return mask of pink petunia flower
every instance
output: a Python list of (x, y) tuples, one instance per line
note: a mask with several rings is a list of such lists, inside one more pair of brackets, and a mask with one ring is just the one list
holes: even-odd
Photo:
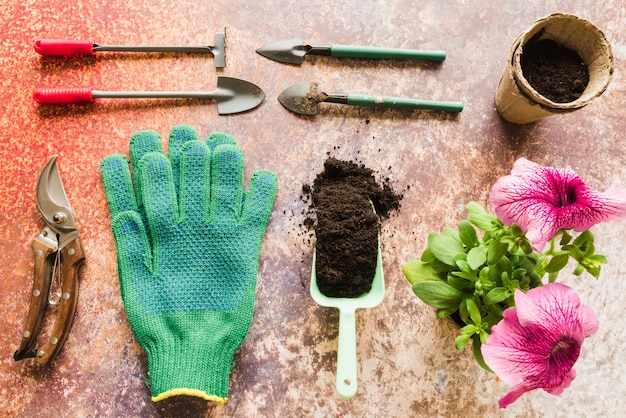
[(605, 221), (626, 219), (626, 187), (612, 187), (603, 192), (596, 191), (586, 185), (577, 173), (570, 168), (544, 167), (521, 157), (515, 163), (510, 175), (500, 178), (494, 185), (490, 193), (489, 200), (500, 220), (507, 224), (517, 223), (526, 234), (534, 249), (541, 252), (559, 230), (573, 228), (577, 231), (584, 231), (596, 224)]
[(561, 283), (551, 283), (525, 292), (517, 290), (514, 295), (516, 307), (505, 309), (503, 320), (493, 327), (487, 342), (482, 347), (482, 353), (486, 363), (505, 383), (514, 386), (512, 390), (499, 400), (499, 406), (504, 409), (526, 392), (540, 388), (555, 395), (561, 394), (570, 384), (576, 376), (573, 366), (578, 358), (584, 339), (593, 335), (598, 330), (598, 319), (594, 312), (586, 305), (582, 305), (579, 296), (575, 290)]

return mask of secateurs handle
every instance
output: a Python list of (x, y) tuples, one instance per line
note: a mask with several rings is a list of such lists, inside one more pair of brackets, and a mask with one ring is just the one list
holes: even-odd
[(34, 277), (29, 312), (19, 348), (14, 354), (14, 359), (17, 361), (28, 358), (37, 358), (38, 363), (45, 364), (53, 360), (62, 347), (68, 335), (74, 319), (78, 298), (78, 277), (79, 269), (85, 259), (84, 251), (79, 237), (77, 237), (60, 250), (60, 257), (62, 266), (61, 276), (63, 280), (56, 321), (50, 338), (46, 344), (39, 348), (35, 348), (44, 315), (52, 280), (50, 264), (50, 258), (56, 250), (56, 243), (52, 241), (42, 234), (32, 242), (32, 246), (35, 262)]
[(36, 357), (37, 350), (32, 350), (36, 342), (37, 337), (40, 331), (42, 322), (44, 315), (51, 283), (50, 265), (48, 262), (48, 257), (57, 250), (56, 241), (49, 240), (44, 234), (40, 234), (37, 238), (33, 240), (31, 245), (35, 259), (34, 268), (33, 284), (28, 315), (19, 348), (14, 354), (14, 359), (17, 361), (27, 358)]
[(34, 92), (33, 97), (36, 102), (40, 104), (57, 104), (77, 103), (94, 102), (93, 92), (93, 88), (89, 87), (71, 87), (69, 88), (37, 88)]
[(61, 250), (62, 270), (63, 284), (61, 288), (61, 297), (58, 304), (58, 309), (57, 318), (50, 338), (47, 343), (37, 350), (37, 358), (40, 363), (45, 364), (53, 360), (61, 349), (67, 337), (72, 326), (77, 306), (79, 289), (79, 269), (85, 260), (85, 255), (80, 238), (78, 236)]
[(93, 41), (77, 40), (55, 39), (40, 39), (35, 42), (34, 48), (37, 53), (44, 56), (64, 56), (87, 55), (95, 55), (94, 47), (95, 43)]

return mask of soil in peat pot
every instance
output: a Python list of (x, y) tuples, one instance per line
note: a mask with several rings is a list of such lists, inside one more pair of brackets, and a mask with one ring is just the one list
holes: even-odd
[(303, 193), (310, 194), (312, 203), (311, 210), (315, 218), (309, 217), (305, 223), (308, 228), (314, 228), (316, 239), (316, 274), (318, 287), (321, 293), (328, 297), (357, 297), (370, 291), (376, 268), (377, 261), (379, 224), (381, 220), (389, 217), (391, 210), (398, 210), (402, 196), (395, 193), (387, 183), (380, 185), (376, 182), (372, 170), (364, 166), (330, 157), (324, 162), (324, 171), (317, 175), (312, 186), (303, 185)]
[(555, 103), (567, 103), (578, 99), (583, 93), (589, 82), (589, 74), (587, 66), (576, 52), (560, 45), (551, 39), (536, 40), (534, 36), (524, 47), (521, 59), (521, 66), (524, 77), (537, 92)]

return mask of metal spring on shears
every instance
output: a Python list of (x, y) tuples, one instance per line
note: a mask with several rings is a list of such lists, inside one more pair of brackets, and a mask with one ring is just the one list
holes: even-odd
[(52, 269), (52, 280), (48, 296), (48, 303), (53, 306), (58, 305), (62, 296), (61, 290), (63, 285), (63, 280), (60, 269), (57, 268), (60, 264), (60, 253), (61, 252), (57, 251), (55, 257)]

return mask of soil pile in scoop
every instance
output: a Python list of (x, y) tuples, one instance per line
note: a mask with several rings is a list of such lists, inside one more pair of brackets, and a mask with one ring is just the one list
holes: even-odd
[(303, 192), (312, 194), (312, 211), (315, 215), (315, 219), (309, 218), (308, 226), (315, 229), (316, 243), (316, 274), (318, 287), (321, 293), (329, 297), (357, 297), (370, 291), (376, 268), (377, 261), (379, 221), (389, 217), (390, 211), (398, 209), (402, 196), (397, 195), (388, 184), (379, 185), (374, 178), (373, 171), (365, 166), (332, 158), (325, 160), (323, 172), (317, 175), (312, 188), (308, 185), (303, 185)]
[(587, 66), (576, 52), (560, 45), (555, 41), (547, 39), (536, 41), (531, 39), (524, 47), (521, 59), (521, 66), (524, 77), (535, 90), (540, 94), (556, 103), (567, 103), (578, 99), (583, 93), (589, 82), (589, 75)]

